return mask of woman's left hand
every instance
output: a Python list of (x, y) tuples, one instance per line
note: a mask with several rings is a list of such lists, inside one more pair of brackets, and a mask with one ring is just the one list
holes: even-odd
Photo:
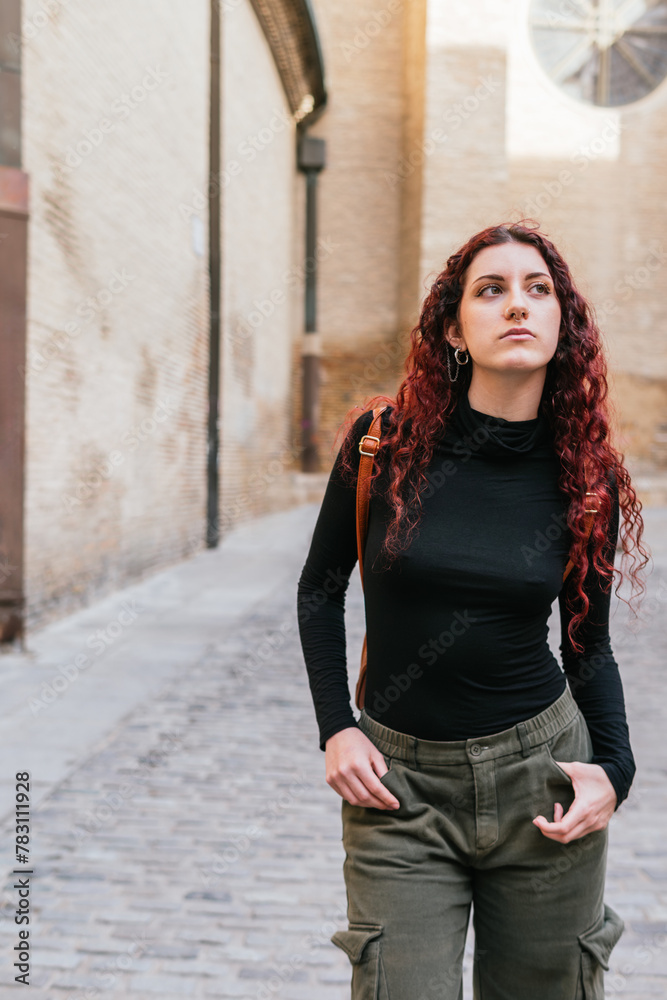
[(616, 793), (605, 771), (600, 765), (580, 762), (564, 762), (556, 761), (559, 767), (567, 773), (572, 781), (576, 797), (565, 815), (561, 803), (554, 804), (554, 822), (548, 822), (544, 816), (539, 815), (532, 821), (544, 835), (561, 843), (566, 843), (582, 837), (591, 832), (605, 829), (614, 811), (617, 800)]

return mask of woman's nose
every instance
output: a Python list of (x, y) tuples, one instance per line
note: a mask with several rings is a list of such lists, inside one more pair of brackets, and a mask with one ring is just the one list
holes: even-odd
[(527, 317), (529, 310), (522, 293), (517, 290), (512, 292), (510, 296), (510, 300), (505, 311), (505, 315), (507, 319), (523, 319)]

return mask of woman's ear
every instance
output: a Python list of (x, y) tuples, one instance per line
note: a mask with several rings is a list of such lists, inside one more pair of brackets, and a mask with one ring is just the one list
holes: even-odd
[(455, 320), (446, 320), (444, 326), (444, 335), (446, 339), (453, 348), (458, 348), (465, 349), (465, 343), (462, 337), (458, 326)]

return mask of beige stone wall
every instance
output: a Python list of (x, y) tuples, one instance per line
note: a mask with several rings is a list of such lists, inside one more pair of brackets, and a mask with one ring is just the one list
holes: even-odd
[(206, 188), (208, 125), (208, 2), (179, 0), (167, 9), (156, 0), (137, 5), (126, 0), (110, 5), (98, 0), (43, 3), (25, 0), (23, 10), (24, 163), (30, 177), (29, 281), (26, 458), (26, 578), (28, 626), (42, 623), (160, 566), (179, 560), (201, 544), (204, 535), (208, 336), (205, 207), (194, 220), (179, 211)]
[[(583, 290), (594, 299), (599, 322), (606, 334), (613, 367), (645, 377), (667, 377), (667, 324), (663, 305), (667, 291), (667, 246), (660, 213), (649, 206), (664, 204), (667, 199), (667, 181), (659, 166), (664, 155), (659, 139), (667, 124), (667, 96), (664, 108), (654, 115), (655, 133), (645, 130), (642, 137), (637, 121), (630, 116), (622, 116), (621, 148), (618, 160), (611, 162), (595, 156), (595, 142), (584, 144), (570, 157), (555, 161), (519, 161), (512, 166), (512, 187), (515, 205), (528, 204), (558, 244), (566, 248)], [(639, 171), (633, 163), (635, 148), (641, 148), (645, 164)], [(599, 138), (601, 146), (606, 127), (602, 121)]]
[(424, 162), (421, 257), (422, 299), (436, 276), (445, 265), (447, 257), (475, 232), (501, 220), (507, 199), (508, 167), (505, 151), (505, 53), (496, 48), (441, 47), (435, 43), (428, 46), (426, 105), (424, 141), (432, 151)]
[(293, 424), (295, 379), (293, 347), (303, 326), (302, 310), (303, 250), (298, 247), (303, 236), (301, 208), (304, 179), (297, 174), (295, 127), (272, 54), (248, 0), (223, 9), (223, 183), (222, 200), (223, 224), (222, 275), (223, 295), (221, 381), (220, 519), (223, 532), (239, 521), (289, 503), (289, 473), (298, 460)]
[(422, 236), (420, 262), (422, 298), (450, 254), (473, 233), (501, 219), (507, 199), (508, 169), (506, 149), (507, 60), (506, 37), (512, 4), (498, 4), (485, 0), (469, 0), (464, 4), (454, 6), (429, 2), (426, 30), (426, 76), (424, 144), (429, 151), (423, 166)]

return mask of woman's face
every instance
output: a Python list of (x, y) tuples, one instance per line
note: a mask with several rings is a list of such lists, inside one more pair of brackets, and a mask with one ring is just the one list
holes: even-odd
[(447, 323), (446, 335), (452, 346), (467, 349), (475, 367), (495, 372), (531, 372), (545, 367), (556, 351), (561, 321), (561, 309), (547, 265), (537, 249), (523, 243), (507, 243), (482, 249), (467, 268), (458, 314), (458, 323)]

